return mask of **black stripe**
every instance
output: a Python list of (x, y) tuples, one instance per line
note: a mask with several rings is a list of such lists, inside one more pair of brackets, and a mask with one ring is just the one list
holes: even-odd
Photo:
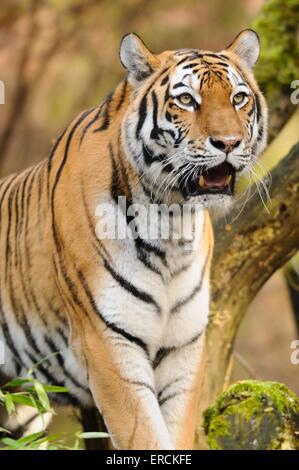
[(154, 306), (157, 312), (158, 313), (162, 312), (160, 308), (151, 295), (143, 291), (138, 289), (132, 284), (122, 276), (114, 270), (110, 264), (105, 260), (104, 261), (104, 265), (107, 270), (111, 275), (118, 283), (121, 287), (140, 300), (148, 304), (150, 304)]
[(158, 350), (154, 359), (152, 363), (153, 369), (156, 369), (161, 363), (170, 353), (175, 352), (193, 344), (194, 343), (202, 336), (202, 332), (201, 332), (196, 335), (189, 341), (188, 342), (178, 346), (174, 346), (165, 348), (163, 347)]
[(15, 428), (11, 429), (11, 431), (13, 434), (14, 439), (18, 439), (24, 436), (25, 431), (28, 430), (29, 425), (35, 420), (35, 419), (40, 417), (39, 413), (36, 413), (31, 417), (26, 420), (25, 421), (24, 423), (20, 425)]
[[(31, 328), (26, 316), (24, 316), (22, 320), (22, 327), (27, 341), (31, 348), (39, 357), (39, 360), (43, 358), (45, 354), (40, 350), (32, 333)], [(45, 361), (49, 364), (49, 360)]]
[(62, 325), (64, 327), (67, 329), (68, 327), (67, 322), (67, 318), (61, 313), (59, 309), (58, 309), (52, 305), (51, 301), (48, 300), (47, 305), (47, 310), (53, 313)]
[(185, 377), (183, 376), (176, 378), (167, 384), (159, 391), (158, 396), (158, 400), (160, 400), (163, 394), (167, 390), (174, 385), (174, 384), (179, 382), (185, 379)]
[(145, 94), (142, 99), (140, 103), (139, 110), (139, 116), (138, 123), (136, 129), (136, 137), (137, 139), (140, 138), (140, 134), (141, 130), (146, 118), (147, 114), (147, 95)]
[(147, 383), (142, 381), (138, 381), (130, 380), (124, 377), (120, 376), (120, 379), (123, 381), (132, 385), (140, 386), (146, 388), (151, 391), (154, 395), (156, 395), (156, 391), (154, 389), (151, 385)]
[(145, 183), (148, 183), (149, 185), (152, 183), (149, 183), (145, 175), (142, 176), (144, 177), (139, 180), (140, 184), (145, 194), (150, 200), (151, 203), (163, 203), (159, 200), (155, 201), (154, 197), (153, 196), (152, 191), (147, 187)]
[(103, 121), (100, 127), (96, 128), (93, 132), (98, 132), (106, 130), (109, 127), (110, 123), (110, 113), (109, 115), (110, 108), (110, 104), (112, 100), (113, 96), (113, 92), (109, 94), (105, 102), (105, 107), (104, 112)]
[(162, 399), (159, 400), (159, 405), (161, 406), (166, 402), (171, 399), (174, 398), (179, 395), (184, 394), (191, 391), (189, 390), (191, 389), (186, 389), (184, 390), (180, 390), (176, 392), (174, 392), (170, 394)]
[(68, 156), (68, 152), (73, 135), (77, 128), (81, 123), (93, 110), (93, 109), (83, 112), (81, 115), (77, 120), (71, 129), (68, 135), (65, 147), (64, 154), (62, 161), (60, 165), (56, 174), (55, 179), (52, 190), (51, 200), (52, 212), (52, 216), (54, 212), (54, 199), (56, 188), (58, 184), (62, 172)]
[(121, 107), (124, 102), (126, 94), (127, 86), (127, 81), (126, 78), (123, 82), (122, 90), (121, 93), (119, 101), (116, 107), (117, 112)]
[(251, 109), (248, 111), (248, 116), (251, 116), (253, 113), (255, 109), (255, 106), (253, 102)]
[(176, 65), (176, 67), (177, 67), (188, 60), (194, 59), (194, 55), (193, 54), (191, 55), (186, 52), (187, 55), (180, 60)]
[(166, 104), (170, 97), (170, 92), (169, 94), (170, 86), (171, 85), (168, 85), (165, 92), (164, 99), (164, 103)]
[(47, 170), (48, 174), (47, 183), (47, 192), (50, 197), (50, 177), (52, 166), (52, 162), (57, 149), (67, 130), (67, 127), (60, 135), (56, 141), (52, 149), (48, 158), (48, 166)]
[(166, 258), (166, 254), (163, 250), (158, 247), (154, 245), (152, 245), (143, 239), (142, 240), (139, 236), (135, 241), (135, 242), (137, 249), (141, 249), (149, 253), (151, 253), (158, 257), (165, 266), (167, 266)]
[(85, 387), (76, 380), (73, 376), (65, 367), (64, 359), (62, 355), (61, 351), (59, 351), (56, 345), (50, 337), (46, 336), (45, 335), (44, 339), (49, 348), (52, 354), (53, 353), (59, 353), (54, 356), (59, 365), (63, 372), (64, 376), (70, 380), (75, 387), (82, 389), (88, 393), (89, 389)]
[(193, 289), (189, 295), (183, 299), (179, 301), (171, 308), (170, 312), (171, 314), (178, 313), (182, 307), (183, 307), (193, 299), (197, 293), (201, 290), (204, 278), (206, 271), (208, 261), (210, 254), (210, 248), (207, 254), (202, 270), (200, 278), (198, 283)]
[(111, 196), (115, 203), (118, 204), (118, 197), (126, 194), (121, 194), (121, 188), (119, 171), (117, 167), (112, 148), (112, 146), (110, 143), (109, 148), (109, 149), (112, 161), (112, 171), (111, 186), (110, 190), (111, 192)]
[(160, 161), (162, 160), (164, 156), (162, 155), (154, 155), (149, 152), (148, 147), (145, 146), (143, 142), (142, 146), (142, 150), (144, 161), (147, 166), (149, 166), (154, 162)]
[(162, 272), (156, 266), (152, 264), (149, 258), (149, 255), (142, 250), (139, 250), (137, 256), (139, 261), (141, 261), (144, 265), (146, 267), (156, 274), (157, 274), (162, 277)]
[(153, 128), (150, 135), (152, 139), (156, 139), (159, 137), (160, 131), (157, 121), (158, 117), (158, 101), (157, 96), (154, 90), (153, 90), (151, 96), (152, 94), (153, 110)]
[(148, 87), (140, 103), (139, 110), (139, 118), (136, 130), (136, 138), (139, 138), (141, 129), (144, 123), (147, 113), (147, 96), (150, 91), (154, 85), (160, 78), (165, 73), (169, 71), (169, 67), (167, 67), (160, 72), (158, 76), (154, 78), (150, 85)]
[[(121, 175), (124, 183), (126, 187), (126, 194), (129, 200), (132, 201), (133, 199), (132, 189), (129, 180), (129, 176), (123, 160), (118, 151), (118, 159), (121, 172)], [(120, 141), (120, 135), (119, 137), (119, 143)], [(111, 148), (112, 150), (112, 145)]]
[(56, 330), (57, 333), (61, 338), (65, 346), (65, 347), (69, 347), (68, 340), (68, 339), (64, 333), (65, 332), (61, 329), (63, 328), (58, 327)]
[(85, 278), (82, 272), (78, 270), (78, 275), (81, 282), (83, 288), (87, 296), (94, 313), (103, 321), (106, 326), (116, 333), (118, 333), (129, 341), (136, 344), (143, 349), (148, 357), (149, 355), (148, 348), (144, 341), (137, 337), (131, 334), (114, 324), (108, 321), (101, 313), (98, 309), (91, 292), (88, 286)]
[(92, 125), (95, 121), (96, 122), (99, 117), (102, 110), (102, 106), (101, 105), (98, 109), (97, 113), (95, 113), (94, 117), (90, 120), (84, 128), (80, 138), (80, 147), (88, 130)]
[(175, 349), (172, 347), (170, 348), (160, 348), (157, 352), (152, 365), (154, 370), (155, 369), (158, 367), (158, 366), (167, 355)]
[(258, 130), (258, 136), (257, 140), (259, 141), (263, 139), (262, 138), (264, 137), (264, 127), (265, 126), (261, 125)]
[(172, 120), (173, 116), (170, 114), (168, 110), (166, 110), (165, 114), (165, 118), (166, 118), (168, 122), (172, 122)]
[(261, 117), (261, 103), (258, 95), (257, 94), (253, 95), (255, 96), (256, 108), (257, 118), (257, 122), (259, 122)]
[[(152, 164), (153, 160), (152, 161), (152, 156), (149, 152), (147, 147), (146, 147), (143, 142), (142, 149), (142, 150), (144, 162), (147, 166), (150, 166)], [(155, 159), (156, 161), (156, 158)]]
[(97, 238), (95, 231), (90, 214), (88, 208), (85, 194), (84, 189), (82, 182), (81, 183), (81, 190), (83, 205), (85, 210), (85, 214), (87, 219), (91, 235), (94, 241), (93, 241), (92, 245), (95, 250), (100, 257), (103, 258), (104, 256), (111, 261), (111, 257), (109, 253), (102, 242), (102, 241)]
[(19, 252), (18, 235), (19, 231), (19, 223), (20, 219), (19, 208), (19, 194), (21, 185), (19, 183), (18, 185), (15, 197), (15, 209), (14, 207), (15, 215), (15, 222), (14, 241), (15, 241), (14, 246), (14, 256), (15, 260), (14, 265), (17, 270), (18, 268), (19, 262), (18, 258)]
[(213, 63), (213, 65), (221, 66), (226, 68), (229, 67), (229, 64), (225, 62), (220, 61), (218, 62)]
[(175, 271), (171, 273), (172, 277), (174, 278), (178, 276), (183, 272), (187, 271), (190, 268), (191, 264), (192, 263), (187, 263), (189, 264), (184, 265)]
[(169, 79), (168, 75), (166, 75), (161, 82), (161, 86), (165, 86), (167, 83), (168, 85)]
[(11, 252), (10, 243), (9, 238), (10, 240), (10, 233), (12, 218), (12, 205), (13, 199), (15, 192), (15, 186), (10, 192), (8, 199), (7, 209), (8, 213), (8, 218), (6, 234), (6, 239), (5, 260), (5, 282), (7, 282), (8, 278), (8, 271), (10, 264), (10, 256)]
[(192, 63), (187, 64), (181, 68), (186, 69), (194, 68), (196, 66), (201, 65), (197, 62), (194, 62)]
[(180, 82), (176, 84), (173, 86), (173, 90), (174, 89), (182, 87), (185, 87), (185, 84), (182, 82)]
[(31, 176), (32, 172), (30, 171), (29, 170), (22, 182), (21, 201), (21, 208), (20, 206), (21, 212), (20, 223), (19, 234), (19, 236), (22, 230), (25, 216), (25, 200), (26, 200), (25, 196), (26, 192), (27, 184)]
[(0, 203), (0, 229), (1, 231), (2, 223), (1, 225), (2, 211), (2, 204), (7, 193), (19, 175), (20, 174), (16, 174), (10, 179), (3, 192), (1, 196)]
[(207, 57), (216, 58), (220, 58), (224, 60), (228, 60), (230, 59), (226, 56), (222, 54), (216, 53), (197, 53), (197, 57), (200, 58)]

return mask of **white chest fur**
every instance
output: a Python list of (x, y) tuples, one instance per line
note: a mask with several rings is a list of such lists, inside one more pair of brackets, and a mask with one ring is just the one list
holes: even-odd
[[(128, 238), (115, 241), (115, 248), (114, 269), (118, 272), (119, 280), (108, 274), (101, 282), (101, 288), (97, 297), (97, 302), (99, 309), (108, 321), (114, 324), (145, 342), (152, 358), (160, 348), (171, 347), (178, 347), (202, 332), (207, 322), (209, 297), (209, 289), (208, 282), (203, 276), (207, 255), (202, 249), (203, 221), (203, 211), (197, 210), (196, 219), (186, 219), (182, 226), (181, 238), (173, 240), (143, 240), (147, 244), (155, 248), (149, 255), (149, 260), (157, 269), (159, 273), (149, 269), (141, 261), (136, 248), (136, 241)], [(156, 255), (157, 251), (164, 254), (164, 259)], [(138, 227), (142, 226), (142, 220), (138, 220)], [(119, 282), (120, 277), (124, 282)]]

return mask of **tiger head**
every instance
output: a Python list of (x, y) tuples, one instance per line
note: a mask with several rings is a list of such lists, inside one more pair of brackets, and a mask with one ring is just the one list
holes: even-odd
[(134, 34), (128, 34), (122, 40), (120, 48), (120, 60), (128, 72), (128, 81), (131, 87), (131, 99), (123, 123), (123, 139), (133, 164), (142, 178), (142, 184), (154, 197), (157, 202), (173, 200), (188, 201), (195, 201), (206, 206), (226, 204), (233, 199), (236, 177), (250, 171), (254, 163), (265, 147), (267, 127), (267, 106), (253, 76), (252, 69), (259, 56), (259, 38), (253, 30), (245, 30), (239, 34), (225, 50), (218, 52), (193, 49), (184, 49), (169, 51), (156, 55), (149, 51), (140, 38)]

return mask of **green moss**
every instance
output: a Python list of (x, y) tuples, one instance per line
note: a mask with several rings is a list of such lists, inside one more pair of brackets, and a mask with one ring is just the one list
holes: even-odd
[(258, 33), (261, 38), (261, 55), (256, 70), (256, 74), (259, 82), (268, 94), (269, 94), (286, 86), (289, 94), (291, 81), (297, 79), (299, 74), (299, 43), (298, 39), (299, 25), (299, 4), (298, 0), (267, 0), (263, 6), (252, 26)]
[[(225, 417), (220, 415), (212, 416), (208, 417), (209, 413), (213, 413), (212, 406), (206, 410), (205, 415), (205, 433), (208, 434), (208, 443), (210, 448), (216, 450), (220, 450), (221, 448), (218, 442), (218, 439), (229, 435), (229, 426), (227, 421)], [(209, 422), (208, 428), (206, 428), (206, 422)]]
[(259, 34), (261, 41), (261, 51), (260, 58), (255, 69), (255, 75), (260, 86), (266, 97), (269, 109), (269, 136), (270, 140), (275, 137), (281, 128), (296, 109), (290, 100), (290, 96), (292, 92), (291, 83), (299, 77), (299, 4), (298, 0), (266, 0), (263, 5), (257, 17), (252, 24), (252, 28)]
[(237, 383), (228, 388), (213, 405), (204, 412), (204, 429), (209, 447), (213, 449), (269, 449), (294, 448), (296, 436), (299, 426), (299, 401), (296, 395), (284, 385), (276, 382), (263, 382), (252, 380)]

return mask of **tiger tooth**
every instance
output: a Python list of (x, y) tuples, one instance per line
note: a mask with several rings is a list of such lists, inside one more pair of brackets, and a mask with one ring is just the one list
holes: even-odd
[(201, 175), (199, 179), (199, 186), (203, 188), (205, 187), (205, 181), (204, 176)]
[(226, 179), (226, 185), (229, 185), (232, 179), (232, 175), (229, 175)]

